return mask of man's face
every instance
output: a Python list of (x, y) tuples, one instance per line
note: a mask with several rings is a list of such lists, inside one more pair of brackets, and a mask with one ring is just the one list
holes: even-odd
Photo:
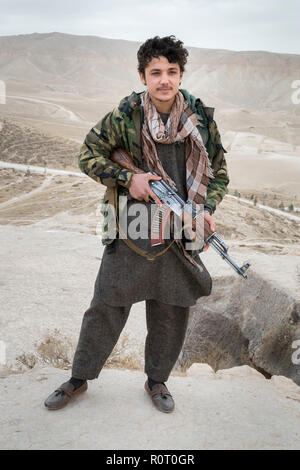
[(179, 85), (183, 74), (180, 70), (179, 64), (175, 63), (170, 63), (166, 57), (162, 56), (158, 58), (153, 58), (145, 69), (145, 76), (140, 72), (140, 78), (143, 84), (146, 85), (152, 101), (155, 104), (163, 103), (172, 105), (174, 101), (175, 96), (178, 91)]

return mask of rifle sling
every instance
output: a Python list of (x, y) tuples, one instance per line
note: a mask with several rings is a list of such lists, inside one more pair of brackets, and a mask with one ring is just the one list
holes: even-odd
[(127, 245), (130, 248), (138, 254), (144, 257), (148, 260), (150, 261), (154, 261), (157, 257), (163, 255), (171, 246), (176, 240), (174, 239), (168, 246), (158, 253), (157, 254), (153, 254), (141, 249), (138, 247), (126, 237), (126, 235), (121, 228), (119, 224), (119, 220), (117, 210), (116, 211), (116, 224), (120, 235), (121, 235), (122, 239)]

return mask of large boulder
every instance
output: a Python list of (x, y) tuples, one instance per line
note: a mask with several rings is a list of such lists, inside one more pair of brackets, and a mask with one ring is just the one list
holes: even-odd
[[(247, 258), (251, 263), (246, 281), (235, 273), (228, 266), (225, 270), (221, 260), (216, 253), (211, 253), (204, 261), (213, 276), (213, 287), (211, 296), (199, 299), (196, 305), (192, 307), (186, 339), (177, 365), (185, 369), (195, 362), (207, 363), (215, 370), (229, 368), (246, 364), (255, 368), (266, 376), (279, 375), (291, 378), (295, 383), (300, 384), (300, 313), (299, 280), (300, 268), (299, 257), (276, 255), (269, 255), (253, 252), (247, 252)], [(235, 251), (231, 256), (236, 260), (244, 256), (241, 251)]]

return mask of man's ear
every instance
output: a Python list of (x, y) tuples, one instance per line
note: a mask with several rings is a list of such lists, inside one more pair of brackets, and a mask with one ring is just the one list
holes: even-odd
[(139, 72), (140, 79), (142, 83), (146, 86), (146, 82), (144, 74), (141, 72)]

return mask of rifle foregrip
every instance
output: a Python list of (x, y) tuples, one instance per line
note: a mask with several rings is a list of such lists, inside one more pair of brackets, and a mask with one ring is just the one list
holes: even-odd
[(135, 165), (131, 156), (124, 150), (120, 148), (118, 148), (113, 151), (110, 157), (110, 159), (121, 167), (130, 171), (141, 174), (141, 173), (145, 173), (144, 171), (139, 168)]

